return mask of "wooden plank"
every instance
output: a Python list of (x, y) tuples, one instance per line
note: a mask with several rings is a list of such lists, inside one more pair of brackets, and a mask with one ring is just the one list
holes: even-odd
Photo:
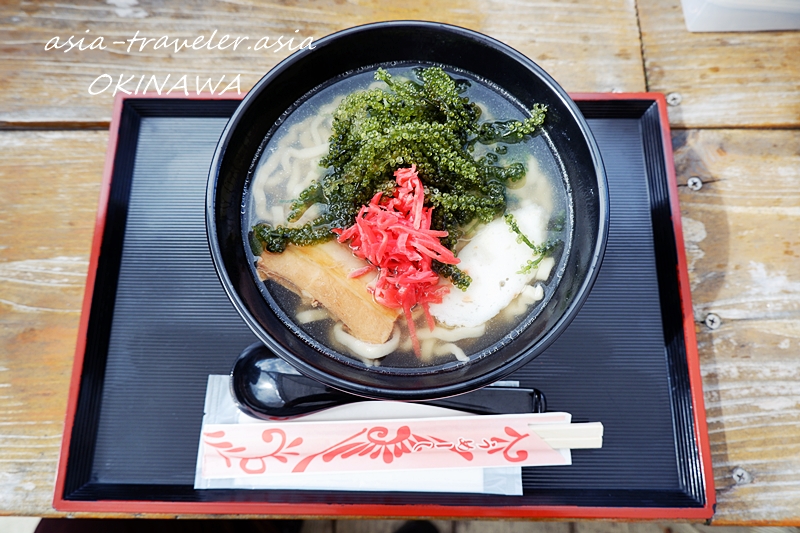
[(315, 520), (307, 519), (303, 521), (300, 533), (334, 533), (335, 521), (331, 520)]
[[(706, 182), (699, 191), (681, 187), (680, 201), (700, 353), (718, 504), (713, 523), (724, 525), (760, 524), (788, 525), (800, 523), (800, 358), (800, 267), (800, 131), (727, 130), (691, 130), (672, 134), (677, 172), (681, 183), (696, 175)], [(703, 322), (710, 312), (722, 319), (718, 329), (711, 329)]]
[(685, 26), (680, 0), (637, 0), (648, 91), (680, 94), (680, 104), (669, 107), (670, 122), (673, 127), (688, 128), (715, 127), (796, 127), (800, 125), (800, 91), (798, 85), (800, 74), (800, 32), (689, 33)]
[(651, 522), (637, 523), (604, 522), (598, 521), (588, 521), (586, 522), (579, 522), (574, 524), (574, 530), (570, 533), (671, 533), (669, 525)]
[[(146, 76), (142, 88), (153, 75), (160, 85), (170, 75), (165, 92), (182, 76), (187, 74), (188, 89), (196, 92), (197, 76), (201, 85), (210, 77), (215, 85), (224, 74), (225, 80), (217, 90), (221, 92), (236, 75), (241, 75), (241, 91), (247, 91), (264, 73), (288, 55), (288, 49), (248, 50), (262, 37), (299, 37), (316, 39), (343, 28), (380, 20), (403, 19), (437, 20), (478, 30), (504, 41), (534, 59), (570, 91), (643, 91), (644, 77), (633, 0), (570, 2), (567, 10), (563, 4), (540, 0), (529, 2), (461, 0), (407, 3), (364, 0), (356, 2), (296, 0), (291, 2), (262, 4), (252, 0), (220, 3), (209, 0), (197, 0), (189, 4), (166, 4), (152, 0), (124, 7), (118, 2), (99, 3), (87, 0), (72, 3), (51, 1), (31, 3), (18, 0), (0, 4), (0, 20), (6, 21), (0, 42), (0, 127), (81, 126), (104, 126), (110, 119), (113, 88), (92, 97), (88, 90), (93, 81), (105, 73), (117, 81), (135, 77), (126, 87), (133, 92), (141, 76)], [(138, 30), (140, 37), (193, 39), (199, 36), (209, 36), (216, 30), (215, 44), (221, 36), (250, 37), (234, 50), (181, 50), (153, 49), (155, 42), (138, 52), (138, 43), (129, 54), (126, 45), (111, 44), (131, 39)], [(105, 49), (44, 50), (47, 42), (56, 36), (66, 39), (75, 34), (75, 41), (85, 36), (84, 49), (97, 37), (103, 37)], [(92, 91), (97, 91), (104, 85), (96, 84)], [(180, 88), (171, 94), (183, 94)]]
[(573, 533), (573, 528), (571, 523), (565, 522), (542, 522), (500, 521), (479, 521), (461, 521), (455, 522), (454, 533)]
[[(407, 520), (334, 520), (335, 533), (393, 533), (406, 524)], [(441, 533), (451, 533), (453, 530), (454, 522), (442, 520), (431, 520), (430, 523)], [(419, 533), (427, 532), (429, 528), (429, 526), (422, 526), (428, 528), (420, 531)]]
[(57, 132), (0, 132), (0, 254), (0, 512), (45, 516), (54, 514), (51, 505), (56, 465), (61, 439), (71, 369), (104, 158), (104, 149), (108, 136), (106, 132)]
[[(796, 356), (800, 342), (800, 236), (800, 131), (718, 130), (693, 130), (674, 133), (675, 159), (681, 184), (696, 175), (707, 182), (698, 192), (681, 186), (682, 214), (698, 330), (718, 501), (715, 524), (788, 524), (800, 522), (800, 415), (800, 362)], [(78, 319), (107, 135), (100, 131), (0, 132), (0, 258), (0, 480), (0, 513), (53, 516), (51, 498)], [(712, 331), (702, 322), (710, 311), (721, 317), (721, 327)], [(459, 522), (456, 530), (482, 530), (483, 522)], [(738, 466), (748, 473), (737, 480), (732, 475)]]

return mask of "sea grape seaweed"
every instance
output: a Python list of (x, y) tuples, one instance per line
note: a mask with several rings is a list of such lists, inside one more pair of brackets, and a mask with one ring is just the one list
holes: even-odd
[(511, 231), (517, 235), (517, 242), (528, 246), (537, 257), (535, 259), (529, 260), (521, 268), (518, 272), (520, 274), (528, 274), (535, 268), (537, 268), (543, 259), (551, 254), (562, 242), (560, 239), (551, 239), (540, 245), (534, 244), (520, 229), (513, 214), (509, 213), (504, 215), (504, 219)]
[[(327, 206), (321, 215), (305, 225), (295, 228), (258, 224), (253, 229), (253, 248), (282, 253), (287, 244), (308, 245), (331, 239), (335, 236), (330, 229), (351, 227), (359, 210), (379, 191), (391, 194), (395, 185), (393, 174), (397, 168), (414, 164), (425, 187), (425, 205), (433, 208), (432, 227), (450, 233), (441, 243), (453, 251), (462, 233), (460, 228), (477, 219), (485, 223), (504, 213), (506, 207), (505, 184), (525, 177), (525, 167), (519, 162), (501, 163), (500, 157), (507, 149), (502, 145), (480, 157), (473, 157), (476, 142), (487, 145), (518, 143), (538, 132), (545, 119), (546, 107), (536, 104), (531, 111), (531, 116), (521, 121), (480, 122), (481, 108), (462, 95), (469, 86), (468, 80), (455, 80), (439, 67), (413, 69), (417, 80), (395, 80), (386, 70), (378, 69), (375, 78), (386, 83), (387, 89), (376, 88), (355, 92), (345, 97), (334, 113), (329, 151), (319, 164), (328, 169), (324, 176), (304, 190), (292, 203), (288, 221), (297, 221), (311, 205), (321, 203)], [(458, 287), (464, 289), (470, 284), (470, 277), (451, 265), (434, 264), (436, 271), (449, 279)]]

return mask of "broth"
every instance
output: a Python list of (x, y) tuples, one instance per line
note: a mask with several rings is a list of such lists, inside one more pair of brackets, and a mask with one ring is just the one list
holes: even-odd
[[(536, 275), (511, 302), (498, 313), (480, 324), (445, 324), (439, 319), (434, 334), (429, 331), (420, 305), (413, 314), (422, 357), (415, 355), (406, 322), (400, 313), (384, 357), (365, 356), (362, 348), (352, 349), (342, 326), (326, 311), (296, 287), (290, 290), (273, 280), (265, 280), (262, 287), (298, 328), (321, 345), (322, 350), (335, 357), (345, 353), (366, 365), (409, 369), (490, 355), (494, 346), (516, 328), (529, 324), (549, 299), (563, 272), (572, 234), (572, 212), (564, 173), (550, 146), (545, 132), (515, 144), (501, 144), (502, 148), (476, 143), (472, 155), (477, 158), (491, 152), (500, 154), (503, 163), (521, 162), (527, 171), (523, 180), (508, 183), (506, 191), (507, 212), (529, 215), (541, 223), (540, 242), (557, 240), (561, 242), (550, 257), (543, 259), (535, 271)], [(298, 221), (287, 223), (290, 203), (304, 190), (328, 171), (318, 163), (328, 152), (334, 111), (348, 93), (386, 85), (373, 79), (376, 66), (341, 77), (307, 95), (283, 115), (265, 138), (256, 157), (246, 185), (242, 213), (243, 240), (251, 242), (250, 229), (260, 223), (298, 227), (315, 218), (326, 207), (315, 203)], [(522, 120), (529, 116), (522, 106), (499, 88), (466, 72), (444, 67), (451, 78), (470, 84), (463, 94), (482, 109), (480, 120)], [(490, 223), (472, 223), (456, 246), (457, 253), (473, 256), (472, 289), (484, 273), (477, 266), (483, 256), (503, 256), (503, 250), (475, 248), (480, 240), (496, 243), (498, 234), (505, 241), (504, 232), (517, 238), (501, 218)], [(382, 65), (396, 79), (412, 79), (418, 64)], [(468, 300), (446, 279), (451, 294), (444, 298)], [(262, 279), (256, 268), (258, 258), (248, 245), (254, 275)], [(437, 306), (440, 316), (447, 316), (448, 303)], [(353, 256), (352, 269), (367, 263)], [(520, 227), (527, 226), (535, 229), (531, 222), (520, 221)], [(347, 252), (347, 245), (334, 242), (336, 246)], [(499, 291), (506, 287), (502, 278), (498, 283)], [(492, 292), (493, 286), (481, 290)]]

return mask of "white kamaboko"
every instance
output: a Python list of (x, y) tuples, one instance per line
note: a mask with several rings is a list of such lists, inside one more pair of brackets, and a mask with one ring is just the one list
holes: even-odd
[[(437, 320), (449, 326), (472, 327), (485, 323), (497, 315), (506, 307), (535, 279), (547, 279), (555, 262), (550, 258), (543, 259), (538, 268), (524, 275), (518, 272), (533, 257), (531, 249), (523, 243), (517, 242), (517, 235), (511, 231), (505, 220), (501, 217), (486, 225), (459, 253), (460, 262), (459, 267), (471, 277), (472, 281), (466, 291), (451, 290), (440, 304), (430, 304), (430, 311)], [(537, 204), (530, 204), (513, 212), (520, 229), (529, 239), (538, 244), (543, 243), (547, 237), (548, 214)]]

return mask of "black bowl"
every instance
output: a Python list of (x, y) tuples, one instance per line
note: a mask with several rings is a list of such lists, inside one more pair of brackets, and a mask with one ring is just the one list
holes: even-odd
[[(596, 277), (604, 253), (608, 226), (608, 202), (606, 176), (598, 147), (581, 113), (565, 91), (536, 64), (510, 47), (473, 31), (438, 23), (399, 21), (372, 24), (345, 30), (317, 41), (314, 49), (295, 53), (266, 74), (243, 100), (225, 128), (212, 161), (208, 185), (206, 215), (208, 239), (215, 268), (232, 303), (255, 334), (270, 349), (305, 374), (339, 390), (377, 399), (420, 400), (450, 396), (473, 390), (503, 378), (544, 351), (568, 326), (587, 296)], [(243, 237), (242, 210), (244, 189), (255, 157), (270, 128), (298, 99), (334, 78), (363, 67), (394, 62), (433, 63), (464, 70), (499, 86), (529, 110), (535, 102), (549, 107), (543, 133), (556, 159), (561, 162), (571, 203), (572, 233), (561, 267), (563, 273), (553, 293), (522, 325), (488, 348), (472, 356), (470, 362), (455, 362), (416, 368), (368, 367), (359, 361), (331, 351), (314, 342), (277, 307), (263, 285), (254, 277)]]

